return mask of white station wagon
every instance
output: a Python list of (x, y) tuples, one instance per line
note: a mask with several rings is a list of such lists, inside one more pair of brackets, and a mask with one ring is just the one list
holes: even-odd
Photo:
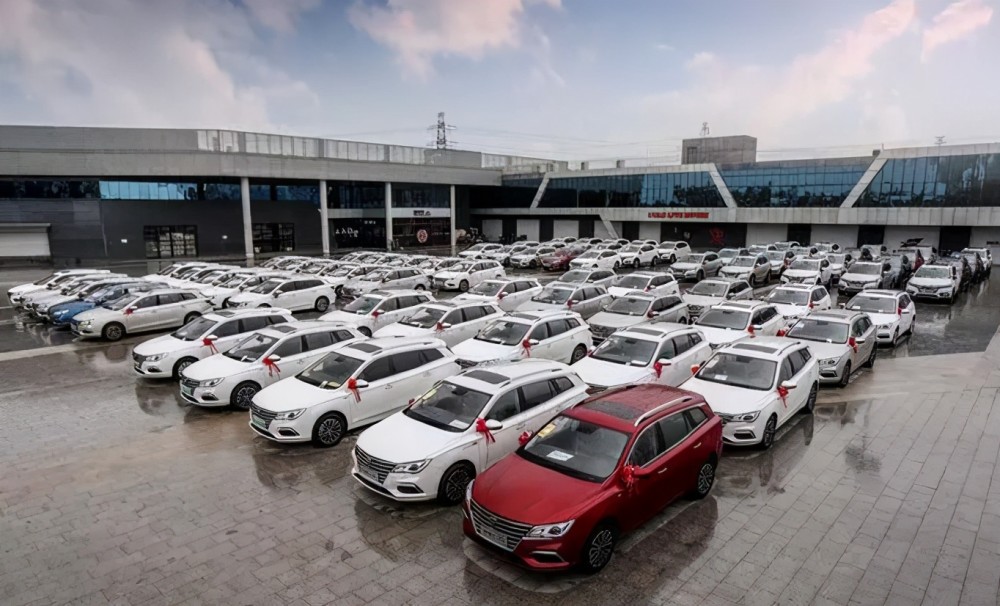
[(566, 362), (571, 364), (583, 358), (593, 344), (590, 330), (579, 314), (566, 310), (548, 310), (529, 312), (516, 312), (494, 321), (486, 326), (473, 338), (458, 344), (453, 349), (461, 365), (466, 368), (477, 364), (501, 362), (529, 358), (540, 358)]
[(695, 323), (703, 333), (714, 348), (729, 344), (737, 340), (754, 336), (775, 336), (784, 325), (784, 320), (774, 305), (755, 301), (734, 301), (718, 305), (704, 312)]
[(553, 282), (547, 285), (536, 295), (518, 307), (517, 311), (531, 311), (567, 309), (580, 314), (585, 319), (591, 317), (611, 302), (612, 298), (603, 286), (592, 285), (568, 284)]
[(657, 272), (636, 272), (618, 276), (607, 291), (614, 297), (620, 297), (637, 290), (659, 295), (673, 294), (679, 295), (679, 285), (673, 274)]
[(455, 297), (453, 301), (473, 301), (494, 303), (505, 311), (512, 311), (542, 291), (542, 287), (538, 281), (533, 279), (504, 279), (502, 280), (487, 280), (466, 292)]
[[(454, 356), (441, 340), (423, 338), (407, 339), (391, 338), (368, 340), (338, 347), (301, 372), (263, 390), (254, 398), (250, 411), (250, 427), (261, 436), (280, 442), (312, 442), (319, 447), (332, 447), (339, 443), (347, 431), (377, 422), (403, 408), (426, 391), (428, 386), (460, 372)], [(410, 441), (408, 436), (396, 436), (402, 441)]]
[(417, 306), (412, 314), (394, 324), (389, 325), (375, 332), (372, 337), (433, 337), (444, 341), (449, 347), (473, 337), (488, 323), (503, 316), (505, 312), (496, 305), (474, 301), (434, 301)]
[(374, 291), (356, 299), (342, 309), (330, 312), (319, 317), (321, 321), (341, 322), (355, 326), (364, 336), (371, 336), (375, 331), (399, 321), (413, 313), (415, 307), (434, 300), (433, 296), (426, 292), (418, 291)]
[(435, 499), (446, 504), (458, 504), (465, 496), (467, 487), (474, 477), (517, 449), (524, 434), (532, 435), (555, 415), (586, 399), (586, 386), (568, 366), (553, 361), (532, 360), (498, 365), (485, 369), (472, 369), (437, 383), (408, 407), (362, 433), (353, 452), (353, 475), (365, 488), (400, 501), (421, 501)]
[(658, 322), (674, 322), (687, 324), (690, 320), (686, 305), (678, 295), (658, 295), (637, 291), (616, 299), (602, 311), (591, 317), (588, 322), (596, 344), (616, 331), (654, 320)]
[(234, 308), (247, 307), (277, 307), (294, 311), (315, 310), (322, 313), (329, 308), (331, 300), (336, 296), (333, 288), (320, 278), (272, 278), (249, 290), (233, 296), (229, 300), (229, 306)]
[(438, 289), (445, 290), (457, 290), (464, 292), (486, 280), (493, 279), (502, 279), (507, 276), (502, 265), (496, 261), (490, 260), (477, 260), (475, 261), (463, 261), (435, 274), (433, 278), (433, 286)]
[(80, 313), (73, 317), (70, 323), (72, 333), (82, 338), (95, 338), (100, 337), (110, 341), (118, 341), (126, 335), (145, 331), (160, 330), (179, 327), (212, 310), (211, 304), (191, 291), (175, 289), (162, 289), (139, 293), (132, 293), (119, 299)]
[(341, 291), (345, 296), (354, 297), (376, 290), (425, 290), (430, 288), (431, 278), (423, 271), (412, 268), (383, 268), (367, 273), (362, 277), (344, 284)]

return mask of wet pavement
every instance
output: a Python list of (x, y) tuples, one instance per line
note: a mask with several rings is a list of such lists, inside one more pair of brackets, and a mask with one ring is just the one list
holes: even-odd
[(895, 360), (884, 348), (874, 370), (860, 372), (846, 389), (822, 390), (814, 415), (802, 415), (781, 430), (771, 451), (726, 450), (712, 496), (700, 502), (680, 501), (637, 532), (624, 538), (610, 566), (597, 576), (531, 574), (503, 563), (462, 537), (460, 509), (395, 504), (358, 487), (348, 473), (352, 437), (332, 450), (276, 445), (254, 435), (242, 413), (185, 406), (172, 383), (136, 379), (129, 369), (130, 342), (37, 348), (0, 354), (0, 421), (7, 430), (0, 437), (0, 590), (5, 604), (542, 604), (997, 604), (1000, 566), (1000, 409), (1000, 353), (998, 295), (985, 285), (950, 307), (919, 304), (917, 333)]

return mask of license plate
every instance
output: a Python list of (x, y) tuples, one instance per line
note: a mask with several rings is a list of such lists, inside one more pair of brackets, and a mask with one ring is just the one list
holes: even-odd
[(181, 385), (181, 393), (185, 395), (192, 396), (193, 396), (193, 388), (186, 386)]
[(264, 419), (252, 414), (251, 415), (251, 423), (256, 426), (262, 429), (266, 429), (268, 423)]
[(479, 528), (477, 531), (479, 535), (488, 541), (504, 549), (509, 549), (506, 537), (503, 535), (488, 528)]
[(358, 468), (360, 474), (366, 478), (376, 483), (380, 483), (379, 482), (377, 475), (375, 471), (363, 465), (359, 465)]

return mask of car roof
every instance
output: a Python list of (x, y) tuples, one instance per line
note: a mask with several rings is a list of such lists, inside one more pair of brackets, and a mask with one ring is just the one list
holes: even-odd
[(873, 295), (883, 297), (897, 297), (905, 293), (901, 291), (896, 290), (878, 289), (872, 289), (870, 290), (865, 290), (857, 294), (860, 295)]
[(783, 290), (806, 291), (811, 291), (817, 288), (821, 288), (821, 285), (812, 284), (790, 283), (777, 286), (774, 290), (785, 289)]
[(723, 347), (720, 351), (730, 351), (737, 354), (770, 359), (778, 357), (801, 346), (803, 342), (793, 339), (778, 337), (755, 337), (734, 342)]
[(752, 300), (741, 300), (739, 301), (727, 301), (715, 306), (716, 308), (725, 309), (735, 309), (743, 311), (750, 311), (762, 306), (770, 305), (770, 304), (762, 301)]
[(620, 330), (616, 333), (622, 335), (626, 334), (633, 335), (645, 340), (649, 340), (653, 339), (660, 340), (685, 331), (696, 330), (693, 326), (685, 324), (664, 322), (662, 323), (653, 323), (643, 324)]
[(344, 347), (341, 351), (356, 357), (368, 359), (383, 353), (414, 347), (445, 348), (446, 344), (442, 340), (431, 337), (377, 337), (349, 344)]
[(469, 369), (449, 379), (456, 384), (464, 385), (477, 390), (491, 393), (499, 387), (529, 379), (543, 378), (548, 375), (554, 377), (573, 372), (566, 364), (550, 360), (534, 358), (519, 361), (496, 364), (485, 367)]
[(705, 402), (701, 395), (674, 387), (655, 384), (641, 384), (602, 392), (591, 397), (563, 413), (567, 416), (626, 433), (631, 434), (639, 430), (647, 419), (684, 409)]
[[(374, 290), (364, 294), (369, 295), (373, 295), (385, 298), (396, 297), (405, 295), (426, 294), (430, 296), (426, 291), (422, 291), (409, 289), (405, 290), (397, 290)], [(432, 296), (430, 300), (434, 300)]]
[(282, 308), (266, 307), (257, 307), (255, 308), (230, 308), (222, 310), (213, 311), (203, 314), (203, 317), (214, 318), (221, 320), (230, 319), (238, 317), (263, 315), (267, 316), (274, 315), (290, 315), (290, 311)]
[(198, 293), (190, 289), (170, 287), (165, 288), (155, 289), (134, 294), (139, 295), (146, 296), (160, 294), (187, 293), (195, 294), (197, 296)]
[(829, 309), (831, 310), (815, 311), (812, 312), (805, 318), (829, 320), (844, 322), (848, 322), (859, 316), (864, 315), (864, 312), (841, 309)]
[(300, 334), (316, 330), (329, 330), (335, 328), (356, 329), (353, 325), (342, 322), (331, 322), (315, 320), (294, 320), (294, 321), (277, 324), (256, 331), (273, 337), (280, 338), (296, 334)]
[(546, 310), (516, 311), (508, 314), (502, 319), (517, 319), (515, 320), (534, 322), (555, 317), (574, 316), (579, 315), (567, 309), (544, 309)]

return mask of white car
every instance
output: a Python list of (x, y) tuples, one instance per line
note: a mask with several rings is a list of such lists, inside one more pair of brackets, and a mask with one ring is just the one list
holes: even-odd
[(610, 288), (613, 282), (616, 278), (616, 274), (612, 270), (606, 269), (596, 269), (585, 268), (581, 269), (571, 269), (560, 276), (557, 281), (565, 283), (582, 284), (591, 284)]
[(906, 286), (906, 292), (916, 299), (923, 298), (941, 300), (953, 303), (960, 289), (960, 276), (956, 267), (948, 265), (941, 265), (925, 264), (916, 270)]
[(515, 244), (506, 246), (499, 250), (484, 255), (484, 257), (498, 262), (505, 266), (509, 266), (511, 256), (522, 253), (530, 249), (536, 248), (540, 245), (536, 242), (520, 242)]
[(543, 290), (541, 284), (535, 279), (511, 278), (502, 280), (487, 280), (466, 292), (455, 297), (453, 301), (471, 301), (495, 303), (504, 311), (513, 311), (521, 304), (529, 300)]
[(354, 327), (342, 324), (311, 321), (296, 321), (272, 326), (256, 331), (225, 352), (208, 357), (186, 367), (180, 374), (180, 395), (186, 402), (207, 407), (233, 406), (239, 409), (248, 410), (256, 394), (263, 388), (284, 378), (297, 374), (334, 348), (365, 339)]
[(515, 254), (511, 254), (509, 258), (509, 266), (516, 268), (529, 268), (534, 269), (540, 266), (540, 261), (541, 257), (552, 255), (556, 252), (557, 247), (549, 245), (542, 245), (537, 247), (530, 247), (522, 251)]
[(390, 337), (433, 337), (441, 340), (450, 347), (475, 336), (488, 323), (506, 314), (495, 304), (476, 301), (456, 301), (436, 301), (423, 304), (415, 308), (412, 314), (396, 323), (389, 325), (373, 333), (373, 338)]
[(741, 256), (749, 256), (750, 252), (745, 248), (723, 248), (718, 251), (719, 257), (721, 260), (724, 267), (732, 263), (737, 258)]
[[(263, 389), (254, 397), (250, 410), (250, 427), (261, 436), (277, 442), (310, 442), (321, 447), (335, 447), (349, 430), (377, 422), (402, 409), (437, 382), (457, 374), (460, 370), (454, 356), (440, 339), (424, 338), (375, 339), (338, 346), (299, 372)], [(409, 436), (398, 436), (400, 443), (411, 441)]]
[(570, 270), (579, 269), (598, 269), (615, 270), (619, 268), (623, 263), (622, 257), (617, 251), (611, 250), (594, 249), (583, 253), (568, 263)]
[(192, 364), (215, 354), (225, 352), (246, 338), (249, 333), (293, 320), (290, 311), (274, 308), (264, 309), (227, 310), (206, 313), (173, 332), (136, 345), (132, 353), (134, 372), (140, 376), (150, 378), (180, 378), (180, 372)]
[(603, 310), (587, 320), (595, 343), (602, 341), (616, 331), (645, 323), (653, 319), (663, 322), (689, 323), (690, 319), (686, 305), (678, 295), (670, 294), (657, 294), (635, 291), (615, 299)]
[(206, 300), (189, 291), (177, 289), (161, 289), (139, 293), (132, 293), (117, 300), (80, 313), (73, 317), (70, 323), (72, 333), (82, 338), (103, 338), (110, 341), (117, 341), (129, 334), (180, 327), (199, 316), (212, 310), (211, 304)]
[(614, 281), (608, 291), (613, 297), (620, 297), (637, 290), (659, 295), (675, 294), (679, 296), (679, 284), (673, 274), (647, 271), (645, 272), (635, 272), (619, 276)]
[(236, 266), (220, 265), (213, 265), (201, 269), (184, 280), (180, 280), (175, 283), (175, 287), (199, 290), (212, 285), (218, 279), (240, 269)]
[(708, 277), (717, 275), (722, 266), (722, 261), (717, 253), (711, 252), (706, 253), (691, 253), (683, 257), (678, 257), (677, 261), (673, 263), (670, 269), (671, 273), (679, 280), (686, 279), (691, 280), (700, 281)]
[(431, 275), (444, 270), (465, 260), (459, 257), (433, 257), (419, 263), (415, 268), (423, 270)]
[(692, 375), (691, 367), (703, 363), (711, 356), (712, 350), (708, 342), (696, 328), (681, 324), (657, 323), (622, 330), (610, 336), (586, 357), (572, 367), (586, 383), (596, 388), (601, 389), (644, 383), (678, 386)]
[(459, 253), (458, 253), (460, 257), (468, 259), (478, 259), (490, 257), (489, 255), (497, 253), (503, 250), (504, 246), (500, 244), (486, 243), (478, 243)]
[[(763, 253), (767, 256), (771, 266), (770, 278), (780, 278), (780, 276), (795, 259), (795, 255), (790, 251), (769, 250)], [(831, 273), (833, 274), (836, 270), (833, 261), (831, 261)]]
[(715, 349), (738, 340), (759, 336), (775, 336), (784, 325), (784, 320), (773, 305), (756, 301), (731, 301), (713, 307), (702, 313), (695, 323)]
[(373, 291), (356, 299), (340, 310), (336, 310), (320, 316), (318, 320), (330, 322), (341, 322), (357, 327), (360, 332), (366, 336), (371, 336), (375, 331), (401, 320), (411, 314), (417, 306), (434, 300), (433, 296), (425, 291)]
[(260, 271), (255, 272), (235, 273), (227, 280), (216, 285), (201, 289), (200, 294), (209, 300), (216, 309), (228, 308), (230, 297), (257, 286), (269, 279), (285, 277), (283, 273)]
[(846, 272), (841, 275), (838, 285), (839, 292), (850, 295), (869, 289), (876, 289), (891, 288), (893, 280), (891, 263), (880, 261), (869, 262), (865, 261), (860, 261), (850, 265)]
[(689, 312), (692, 317), (698, 317), (706, 310), (725, 301), (750, 300), (753, 296), (753, 290), (747, 282), (742, 280), (731, 280), (720, 278), (701, 280), (681, 296), (687, 304)]
[(660, 258), (666, 262), (672, 264), (678, 259), (686, 256), (692, 252), (691, 248), (687, 242), (679, 241), (664, 241), (659, 243), (657, 251)]
[(630, 265), (638, 269), (642, 265), (655, 266), (659, 261), (659, 254), (657, 248), (651, 244), (645, 243), (643, 244), (631, 244), (624, 247), (618, 251), (623, 265)]
[(877, 356), (876, 330), (874, 324), (864, 312), (840, 310), (830, 310), (811, 314), (797, 321), (787, 333), (786, 338), (807, 342), (812, 353), (819, 361), (819, 381), (824, 384), (834, 384), (843, 387), (848, 385), (851, 374), (864, 367), (873, 368)]
[(352, 475), (366, 488), (399, 501), (421, 501), (435, 499), (444, 504), (460, 503), (474, 477), (517, 449), (524, 434), (531, 435), (540, 430), (553, 416), (587, 399), (586, 386), (570, 367), (554, 361), (532, 360), (497, 365), (484, 369), (472, 369), (437, 383), (408, 407), (363, 432), (359, 437), (353, 453)]
[(276, 307), (293, 311), (315, 310), (322, 313), (329, 308), (331, 300), (336, 297), (335, 291), (329, 284), (318, 278), (302, 278), (276, 277), (267, 280), (255, 287), (230, 297), (228, 306), (233, 308), (256, 307)]
[(781, 276), (780, 280), (782, 284), (791, 283), (804, 283), (825, 285), (830, 287), (832, 278), (832, 272), (830, 268), (830, 263), (825, 259), (813, 259), (798, 257), (791, 263)]
[(725, 278), (745, 280), (753, 287), (760, 287), (769, 284), (773, 265), (765, 254), (745, 255), (735, 257), (726, 265), (720, 269), (719, 276)]
[(505, 270), (497, 261), (489, 260), (477, 260), (461, 262), (433, 275), (433, 287), (442, 290), (457, 290), (464, 292), (486, 280), (506, 278)]
[(84, 276), (67, 282), (66, 286), (60, 289), (52, 290), (46, 289), (26, 294), (22, 301), (22, 305), (32, 316), (41, 317), (46, 309), (52, 306), (85, 298), (90, 293), (100, 289), (114, 280), (124, 280), (131, 281), (135, 278), (129, 278), (123, 274), (95, 274)]
[(692, 376), (679, 387), (702, 395), (715, 413), (723, 419), (723, 442), (732, 445), (758, 445), (766, 450), (772, 446), (777, 429), (792, 419), (797, 412), (812, 413), (818, 393), (818, 365), (809, 348), (804, 343), (782, 338), (762, 338), (751, 342), (747, 341), (732, 344), (718, 351)]
[(831, 296), (825, 287), (813, 284), (788, 284), (774, 288), (763, 300), (768, 303), (774, 305), (785, 321), (787, 327), (800, 318), (813, 311), (829, 310), (833, 307)]
[(550, 310), (530, 312), (516, 312), (494, 321), (485, 327), (473, 338), (458, 344), (453, 349), (461, 365), (465, 368), (479, 364), (500, 362), (531, 358), (539, 358), (574, 363), (583, 358), (593, 345), (591, 332), (579, 314), (566, 310)]
[(566, 284), (558, 282), (552, 282), (547, 285), (537, 294), (528, 301), (518, 306), (517, 311), (533, 311), (567, 309), (577, 313), (585, 319), (590, 317), (597, 313), (613, 300), (604, 287), (584, 284)]
[(25, 297), (32, 293), (43, 291), (57, 292), (65, 283), (74, 278), (94, 274), (110, 274), (110, 270), (72, 269), (70, 270), (59, 270), (35, 282), (16, 286), (8, 290), (8, 299), (14, 307), (21, 307)]
[(412, 268), (386, 268), (367, 273), (359, 279), (348, 282), (342, 288), (343, 295), (349, 297), (356, 297), (377, 290), (428, 290), (431, 285), (431, 279), (423, 271)]
[(912, 298), (905, 292), (890, 290), (867, 290), (855, 296), (843, 306), (846, 310), (859, 311), (867, 314), (876, 327), (877, 343), (894, 346), (901, 336), (912, 334), (916, 317), (916, 309)]

